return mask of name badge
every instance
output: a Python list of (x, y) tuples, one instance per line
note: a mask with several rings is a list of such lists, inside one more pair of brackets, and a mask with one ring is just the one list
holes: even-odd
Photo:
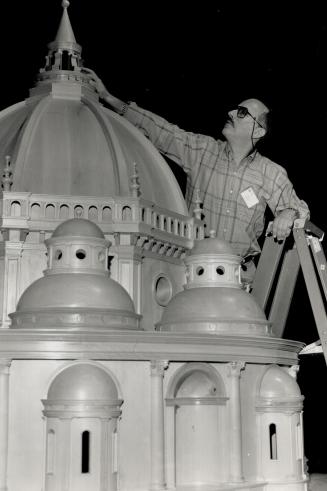
[(241, 193), (241, 195), (245, 203), (248, 208), (251, 208), (260, 202), (254, 191), (252, 187), (249, 187)]

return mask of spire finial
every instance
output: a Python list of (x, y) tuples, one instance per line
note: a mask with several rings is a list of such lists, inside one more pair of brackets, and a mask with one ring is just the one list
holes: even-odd
[(193, 214), (196, 219), (201, 220), (202, 216), (202, 203), (203, 205), (200, 195), (200, 190), (201, 189), (197, 188), (195, 190), (195, 198), (194, 203), (195, 201), (195, 207), (193, 210)]
[(66, 70), (72, 71), (82, 66), (81, 55), (82, 48), (76, 41), (67, 10), (70, 5), (69, 0), (62, 0), (61, 5), (63, 9), (62, 15), (59, 27), (54, 41), (48, 45), (49, 49), (45, 68), (41, 72), (46, 71), (49, 76), (49, 71)]
[[(56, 37), (54, 43), (60, 44), (64, 44), (77, 45), (76, 41), (70, 21), (67, 10), (70, 4), (69, 0), (62, 0), (63, 13), (62, 17)], [(69, 46), (72, 48), (75, 46)]]
[(10, 191), (13, 182), (12, 173), (10, 167), (10, 161), (11, 157), (7, 155), (6, 157), (5, 155), (5, 166), (3, 171), (2, 182), (2, 187), (4, 191)]
[(133, 165), (133, 169), (134, 171), (130, 179), (131, 182), (130, 187), (132, 196), (136, 198), (140, 197), (141, 193), (140, 191), (139, 176), (136, 162), (134, 162)]

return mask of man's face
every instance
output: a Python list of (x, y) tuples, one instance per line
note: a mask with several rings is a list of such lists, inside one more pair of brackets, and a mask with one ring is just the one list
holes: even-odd
[(264, 135), (265, 131), (258, 123), (257, 121), (261, 114), (268, 111), (268, 108), (260, 101), (256, 99), (248, 99), (240, 103), (239, 106), (246, 108), (249, 113), (243, 117), (239, 117), (238, 114), (237, 107), (228, 112), (227, 120), (223, 128), (222, 133), (228, 141), (250, 142), (254, 139), (260, 138)]

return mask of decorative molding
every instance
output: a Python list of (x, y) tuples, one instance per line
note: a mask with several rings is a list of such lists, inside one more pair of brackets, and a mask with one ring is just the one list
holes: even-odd
[(44, 311), (35, 309), (35, 311), (17, 311), (9, 314), (12, 321), (11, 329), (29, 329), (34, 327), (40, 327), (43, 329), (55, 329), (60, 330), (62, 329), (73, 328), (79, 332), (88, 331), (91, 329), (109, 329), (118, 330), (122, 329), (131, 330), (140, 330), (139, 323), (141, 316), (128, 311), (119, 310), (111, 311), (106, 311), (102, 309), (95, 309), (91, 312), (84, 308), (78, 308), (74, 309), (66, 308), (61, 308)]
[(303, 408), (303, 404), (304, 396), (300, 396), (296, 397), (292, 397), (264, 398), (258, 398), (256, 402), (256, 408), (257, 412), (264, 413), (283, 413), (292, 414), (296, 413), (301, 412)]
[(77, 417), (81, 417), (85, 418), (92, 417), (107, 420), (113, 418), (118, 418), (121, 414), (120, 406), (122, 405), (123, 401), (121, 400), (109, 401), (85, 400), (81, 401), (69, 400), (55, 400), (43, 399), (42, 402), (44, 406), (43, 415), (49, 418), (70, 419)]

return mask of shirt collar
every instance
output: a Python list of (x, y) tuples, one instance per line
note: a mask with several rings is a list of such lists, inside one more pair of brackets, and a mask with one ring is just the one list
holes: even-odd
[[(255, 147), (252, 152), (247, 155), (243, 160), (243, 162), (252, 163), (253, 161), (259, 153), (257, 149)], [(226, 142), (225, 151), (226, 156), (229, 162), (230, 161), (233, 159), (233, 153), (231, 148), (228, 142)]]

